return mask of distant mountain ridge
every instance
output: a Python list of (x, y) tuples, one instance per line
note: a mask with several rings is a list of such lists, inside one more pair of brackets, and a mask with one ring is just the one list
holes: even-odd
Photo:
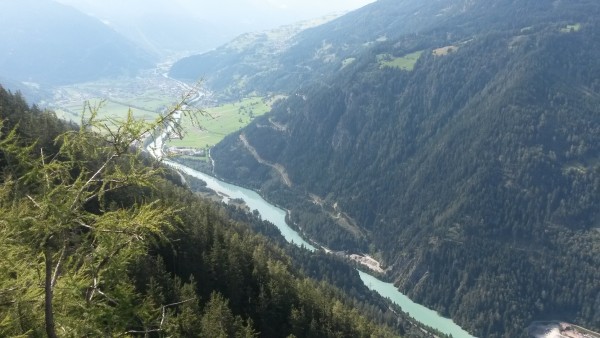
[[(246, 53), (228, 49), (226, 45), (214, 51), (185, 58), (174, 64), (169, 75), (182, 80), (196, 81), (202, 77), (214, 91), (230, 93), (233, 97), (257, 90), (263, 92), (289, 92), (311, 83), (318, 83), (343, 67), (348, 62), (378, 47), (386, 50), (390, 41), (404, 40), (398, 46), (406, 51), (430, 48), (447, 41), (454, 42), (469, 38), (478, 33), (483, 22), (489, 30), (504, 30), (554, 20), (577, 20), (588, 15), (600, 15), (590, 0), (571, 2), (544, 0), (526, 0), (522, 1), (508, 0), (485, 1), (475, 0), (440, 0), (430, 1), (408, 0), (380, 0), (327, 23), (301, 31), (291, 38), (284, 48), (272, 49), (258, 61), (251, 57), (242, 58), (262, 43), (259, 39), (248, 45)], [(517, 5), (527, 10), (514, 10)], [(261, 67), (264, 62), (269, 67)], [(423, 35), (429, 36), (424, 40)]]
[(205, 53), (184, 58), (175, 63), (169, 72), (170, 76), (192, 82), (201, 80), (206, 80), (211, 89), (217, 89), (222, 94), (233, 96), (246, 90), (249, 83), (270, 73), (278, 62), (279, 57), (293, 46), (297, 35), (303, 31), (330, 21), (341, 15), (334, 14), (317, 19), (305, 21), (262, 32), (247, 33), (239, 36), (228, 43), (212, 51)]
[[(298, 87), (269, 114), (256, 119), (249, 127), (231, 136), (211, 150), (218, 176), (261, 191), (270, 199), (291, 211), (291, 221), (312, 237), (334, 250), (367, 251), (382, 257), (398, 287), (413, 298), (449, 316), (478, 337), (524, 337), (532, 320), (560, 318), (598, 330), (600, 326), (600, 247), (600, 82), (600, 26), (595, 22), (600, 4), (589, 1), (478, 1), (429, 1), (431, 14), (444, 7), (454, 14), (446, 17), (424, 16), (420, 32), (389, 37), (366, 47), (344, 68), (336, 51), (333, 65), (299, 56), (297, 64), (321, 63), (323, 73), (306, 72), (306, 82), (289, 82), (281, 91)], [(382, 5), (413, 10), (417, 3), (381, 1), (351, 15), (354, 21)], [(242, 139), (266, 162), (285, 168), (292, 188), (288, 189), (277, 172), (257, 162)], [(418, 51), (421, 56), (407, 68), (403, 57)], [(314, 29), (323, 29), (351, 20), (345, 17)], [(424, 22), (432, 18), (442, 18), (434, 24)], [(287, 74), (280, 68), (281, 82)], [(370, 29), (365, 21), (363, 32)], [(342, 215), (351, 221), (340, 221)]]
[(22, 81), (52, 85), (82, 82), (105, 77), (133, 74), (139, 70), (153, 65), (154, 57), (148, 54), (99, 21), (69, 7), (47, 0), (25, 0), (21, 1), (0, 1), (0, 43), (5, 51), (0, 57), (0, 76)]

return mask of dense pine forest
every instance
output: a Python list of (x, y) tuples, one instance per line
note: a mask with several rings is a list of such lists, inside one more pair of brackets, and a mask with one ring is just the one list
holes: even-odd
[[(352, 63), (299, 89), (275, 106), (272, 112), (217, 146), (212, 152), (217, 175), (261, 191), (269, 199), (292, 210), (291, 220), (310, 236), (335, 250), (365, 251), (382, 258), (388, 267), (388, 276), (404, 293), (450, 317), (479, 337), (525, 337), (524, 329), (534, 320), (559, 318), (600, 329), (600, 231), (600, 83), (600, 26), (586, 13), (597, 11), (598, 6), (585, 2), (562, 3), (563, 10), (553, 12), (550, 2), (527, 2), (513, 19), (508, 19), (510, 9), (521, 8), (512, 1), (499, 1), (494, 16), (504, 21), (490, 23), (492, 29), (475, 31), (491, 12), (466, 11), (458, 17), (471, 20), (451, 31), (432, 30), (388, 40), (361, 52)], [(412, 69), (382, 66), (381, 54), (399, 58), (419, 50), (422, 54)], [(277, 171), (259, 163), (246, 144), (251, 145), (264, 163), (276, 163), (286, 170), (292, 185), (288, 188)]]
[[(332, 256), (310, 253), (287, 246), (273, 226), (236, 207), (217, 204), (198, 198), (181, 183), (180, 176), (160, 166), (131, 146), (147, 125), (133, 120), (124, 121), (121, 132), (98, 134), (93, 114), (83, 119), (81, 127), (67, 124), (55, 118), (53, 113), (27, 104), (19, 94), (14, 95), (0, 88), (0, 256), (0, 335), (29, 337), (98, 336), (259, 337), (390, 337), (405, 334), (426, 336), (420, 329), (366, 289), (353, 268)], [(271, 234), (271, 239), (258, 233)]]

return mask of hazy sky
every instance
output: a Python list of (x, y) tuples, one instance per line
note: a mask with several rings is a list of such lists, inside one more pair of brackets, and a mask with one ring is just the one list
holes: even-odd
[(256, 27), (278, 25), (316, 17), (339, 11), (346, 11), (358, 8), (374, 1), (375, 0), (56, 0), (59, 2), (71, 5), (91, 14), (102, 16), (123, 15), (139, 16), (149, 12), (162, 12), (169, 16), (181, 10), (186, 10), (185, 14), (216, 22), (220, 21), (233, 23), (237, 20), (243, 19), (248, 22), (256, 22)]
[(176, 49), (187, 48), (191, 50), (204, 50), (216, 47), (243, 33), (261, 31), (304, 20), (320, 17), (328, 14), (353, 10), (375, 1), (376, 0), (55, 0), (55, 1), (72, 6), (105, 22), (134, 41), (145, 43), (151, 47)]

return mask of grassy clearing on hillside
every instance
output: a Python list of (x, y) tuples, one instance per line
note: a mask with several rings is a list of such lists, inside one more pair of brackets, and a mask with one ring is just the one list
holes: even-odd
[(567, 26), (560, 29), (560, 32), (565, 33), (577, 32), (578, 31), (581, 29), (581, 24), (579, 23), (575, 23), (577, 24), (567, 25)]
[(218, 143), (226, 136), (246, 126), (252, 121), (254, 117), (262, 115), (269, 111), (272, 103), (279, 97), (266, 101), (260, 97), (251, 97), (240, 101), (206, 109), (207, 115), (199, 117), (200, 127), (194, 126), (188, 118), (182, 121), (184, 128), (184, 139), (180, 140), (172, 140), (168, 143), (171, 146), (201, 148), (210, 147)]
[(399, 57), (394, 57), (389, 54), (381, 54), (377, 56), (378, 62), (381, 68), (385, 68), (387, 67), (392, 68), (396, 68), (408, 71), (412, 71), (416, 63), (424, 51), (418, 51)]
[(351, 57), (353, 58), (348, 58), (343, 60), (342, 63), (342, 67), (341, 67), (342, 69), (351, 64), (355, 62), (356, 60), (356, 58), (355, 58)]
[(449, 54), (457, 50), (458, 50), (459, 47), (458, 46), (450, 45), (451, 46), (447, 46), (439, 48), (433, 50), (433, 55), (438, 56), (444, 56)]

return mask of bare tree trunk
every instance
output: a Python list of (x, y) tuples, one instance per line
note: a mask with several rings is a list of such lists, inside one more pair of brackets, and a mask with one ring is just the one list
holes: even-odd
[(52, 253), (50, 249), (46, 247), (45, 254), (45, 306), (44, 304), (45, 312), (45, 327), (48, 338), (58, 338), (55, 328), (54, 316), (53, 309), (53, 270)]

